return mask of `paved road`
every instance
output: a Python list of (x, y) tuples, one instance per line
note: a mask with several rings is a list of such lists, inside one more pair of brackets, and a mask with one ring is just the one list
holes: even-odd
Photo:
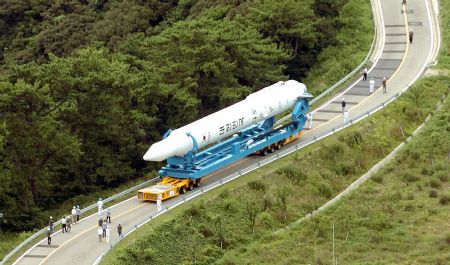
[[(369, 66), (370, 70), (369, 77), (374, 77), (377, 90), (369, 96), (369, 83), (358, 80), (343, 91), (333, 99), (320, 106), (313, 111), (314, 123), (314, 129), (305, 132), (303, 137), (293, 144), (298, 144), (339, 125), (343, 122), (340, 103), (344, 96), (351, 117), (363, 113), (368, 109), (381, 103), (396, 93), (403, 90), (423, 73), (424, 68), (430, 61), (437, 46), (434, 40), (435, 33), (430, 25), (435, 25), (429, 13), (433, 12), (430, 6), (434, 0), (424, 0), (408, 1), (406, 8), (402, 11), (401, 1), (383, 0), (375, 0), (374, 12), (378, 17), (378, 26), (381, 37), (377, 46), (380, 50), (374, 52), (377, 54)], [(53, 236), (52, 245), (48, 246), (45, 240), (34, 246), (15, 262), (15, 264), (33, 265), (38, 264), (92, 264), (109, 246), (106, 242), (99, 243), (97, 236), (97, 225), (98, 216), (94, 215), (85, 218), (79, 223), (73, 226), (71, 233), (58, 233)], [(111, 241), (117, 241), (116, 225), (120, 222), (126, 229), (142, 221), (157, 209), (154, 204), (141, 202), (133, 197), (112, 207), (112, 232)], [(248, 157), (225, 169), (204, 178), (203, 182), (204, 186), (259, 161), (259, 157)], [(380, 88), (382, 77), (388, 77), (387, 93), (382, 93)], [(407, 38), (407, 31), (412, 26), (415, 35), (413, 44), (409, 44)], [(182, 197), (177, 197), (166, 203), (172, 203)]]

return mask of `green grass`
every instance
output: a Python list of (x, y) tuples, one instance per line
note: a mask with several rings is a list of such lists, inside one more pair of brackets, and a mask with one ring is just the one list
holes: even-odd
[(254, 243), (226, 253), (217, 264), (330, 264), (332, 260), (332, 228), (334, 222), (335, 230), (335, 256), (339, 264), (447, 264), (450, 259), (450, 184), (449, 180), (450, 160), (448, 153), (450, 149), (450, 101), (447, 97), (444, 107), (433, 118), (424, 131), (411, 141), (403, 151), (391, 162), (357, 190), (320, 215), (304, 222), (293, 229), (276, 235), (270, 234)]

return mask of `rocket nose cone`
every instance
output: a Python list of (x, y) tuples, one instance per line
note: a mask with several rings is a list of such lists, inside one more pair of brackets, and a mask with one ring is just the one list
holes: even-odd
[(150, 147), (144, 155), (143, 159), (146, 161), (155, 161), (159, 162), (164, 160), (165, 159), (166, 159), (163, 149), (159, 148), (159, 146), (157, 142)]

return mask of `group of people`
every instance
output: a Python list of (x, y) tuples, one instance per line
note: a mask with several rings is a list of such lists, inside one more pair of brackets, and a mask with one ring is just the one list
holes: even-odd
[[(62, 233), (71, 232), (71, 230), (72, 224), (76, 224), (79, 221), (81, 212), (79, 205), (77, 205), (72, 208), (70, 216), (63, 216), (61, 220), (61, 231)], [(47, 239), (49, 246), (51, 243), (51, 235), (53, 234), (54, 230), (54, 220), (52, 216), (50, 216), (49, 219), (47, 231)]]
[[(110, 207), (103, 211), (103, 202), (101, 198), (100, 197), (97, 203), (99, 219), (97, 233), (99, 242), (101, 243), (104, 237), (107, 243), (109, 243), (110, 239), (110, 231), (111, 233), (110, 224), (112, 223), (111, 218), (111, 212)], [(120, 238), (122, 235), (122, 225), (119, 223), (117, 227), (117, 231)]]
[[(349, 112), (346, 108), (347, 103), (346, 102), (344, 98), (342, 98), (341, 104), (342, 108), (342, 112), (344, 120), (344, 123), (347, 124), (350, 120)], [(310, 130), (312, 129), (313, 121), (313, 119), (312, 112), (311, 112), (307, 114), (308, 128)], [(371, 95), (374, 91), (375, 87), (375, 81), (373, 77), (371, 77), (369, 83), (369, 92)], [(363, 76), (362, 75), (362, 80), (363, 82), (367, 81), (368, 75), (368, 69), (364, 68), (362, 72)], [(387, 87), (387, 78), (383, 77), (382, 81), (382, 85), (383, 93), (386, 93)]]
[[(371, 77), (369, 83), (369, 92), (371, 95), (374, 91), (375, 86), (375, 82), (373, 77)], [(387, 82), (387, 78), (385, 77), (382, 78), (382, 83), (383, 93), (386, 93)], [(368, 73), (368, 69), (366, 68), (364, 68), (362, 74), (363, 72), (362, 80), (363, 82), (367, 81)]]
[[(104, 237), (108, 244), (110, 240), (110, 224), (112, 223), (111, 218), (111, 209), (109, 208), (103, 211), (103, 202), (100, 197), (97, 203), (98, 209), (98, 214), (100, 218), (98, 222), (99, 227), (97, 231), (99, 242), (103, 242), (102, 241)], [(80, 220), (81, 209), (79, 205), (75, 205), (71, 211), (71, 215), (67, 216), (63, 216), (61, 220), (61, 233), (71, 232), (71, 228), (73, 224), (77, 224)], [(48, 224), (47, 233), (47, 241), (50, 246), (52, 239), (51, 237), (54, 232), (54, 220), (52, 216), (50, 216)], [(122, 235), (122, 225), (119, 223), (117, 227), (117, 231), (120, 238)]]

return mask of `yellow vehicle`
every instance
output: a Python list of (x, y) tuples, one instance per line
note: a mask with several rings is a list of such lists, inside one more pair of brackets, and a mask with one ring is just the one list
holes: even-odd
[(157, 201), (159, 195), (161, 196), (161, 200), (165, 200), (179, 195), (180, 194), (184, 194), (187, 190), (191, 190), (200, 184), (200, 179), (196, 180), (184, 179), (180, 179), (169, 177), (164, 177), (159, 183), (153, 186), (139, 190), (137, 195), (138, 199), (146, 201)]

